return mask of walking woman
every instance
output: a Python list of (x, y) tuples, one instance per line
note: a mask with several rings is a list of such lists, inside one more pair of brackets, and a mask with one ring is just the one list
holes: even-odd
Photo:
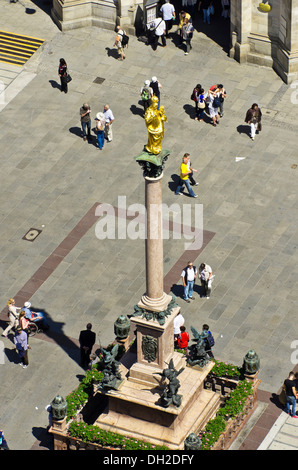
[(61, 92), (63, 92), (63, 90), (66, 94), (68, 92), (67, 77), (67, 66), (66, 61), (62, 58), (61, 57), (58, 70), (58, 74), (60, 78), (61, 86)]

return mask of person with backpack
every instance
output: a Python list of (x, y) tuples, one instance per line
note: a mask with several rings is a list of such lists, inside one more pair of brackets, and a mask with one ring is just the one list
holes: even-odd
[(116, 31), (117, 31), (117, 35), (115, 40), (114, 47), (117, 47), (119, 58), (118, 56), (118, 60), (123, 61), (126, 57), (124, 51), (124, 47), (126, 47), (128, 42), (126, 38), (128, 37), (125, 32), (125, 31), (122, 30), (120, 26), (117, 26)]
[(190, 260), (187, 265), (183, 270), (181, 274), (182, 281), (184, 289), (184, 300), (189, 303), (193, 298), (193, 293), (194, 283), (197, 276), (197, 270), (196, 268)]
[(203, 329), (202, 334), (204, 336), (205, 348), (206, 353), (210, 356), (208, 357), (214, 358), (213, 352), (212, 351), (212, 347), (213, 347), (215, 343), (214, 338), (211, 332), (210, 330), (209, 332), (209, 325), (205, 324), (204, 324), (202, 328)]
[(159, 38), (161, 39), (163, 48), (164, 47), (166, 47), (166, 26), (165, 22), (162, 17), (161, 17), (154, 19), (150, 26), (151, 31), (154, 31), (154, 37), (152, 47), (152, 48), (155, 52), (157, 49)]
[(216, 127), (217, 124), (219, 124), (219, 110), (221, 102), (220, 101), (220, 92), (216, 90), (214, 91), (209, 90), (208, 92), (209, 112), (209, 116), (211, 117), (213, 126)]
[(142, 99), (144, 108), (144, 113), (151, 104), (151, 99), (153, 95), (153, 90), (150, 86), (150, 82), (149, 80), (145, 80), (144, 85), (141, 89), (141, 90), (140, 94)]

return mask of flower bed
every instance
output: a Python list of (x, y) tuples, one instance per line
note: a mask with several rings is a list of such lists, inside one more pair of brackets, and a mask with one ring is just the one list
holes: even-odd
[(200, 434), (200, 438), (202, 442), (201, 450), (209, 450), (215, 446), (220, 437), (225, 431), (227, 427), (227, 423), (228, 419), (234, 419), (242, 413), (249, 398), (253, 393), (253, 386), (251, 382), (247, 380), (242, 380), (238, 382), (237, 387), (233, 390), (223, 406), (218, 411), (215, 417), (209, 421), (204, 429)]
[(111, 432), (103, 430), (95, 425), (88, 425), (82, 422), (78, 423), (76, 422), (72, 422), (69, 427), (69, 435), (73, 438), (78, 439), (85, 443), (94, 443), (98, 444), (103, 447), (115, 448), (121, 450), (168, 450), (168, 447), (155, 445), (137, 439), (125, 437), (116, 433)]

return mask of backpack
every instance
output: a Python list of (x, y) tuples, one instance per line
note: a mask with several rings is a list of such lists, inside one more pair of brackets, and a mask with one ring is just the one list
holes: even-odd
[(206, 342), (207, 340), (207, 345), (208, 345), (210, 349), (214, 346), (215, 342), (214, 338), (211, 332), (209, 330), (208, 332), (208, 336)]
[(213, 101), (213, 105), (212, 103), (213, 108), (218, 108), (220, 105), (221, 104), (220, 97), (218, 97), (216, 96)]
[(147, 101), (149, 100), (150, 96), (150, 92), (148, 88), (143, 88), (141, 96), (142, 100)]
[(127, 46), (129, 41), (129, 37), (123, 30), (123, 34), (119, 34), (122, 36), (122, 40), (121, 43), (123, 47)]

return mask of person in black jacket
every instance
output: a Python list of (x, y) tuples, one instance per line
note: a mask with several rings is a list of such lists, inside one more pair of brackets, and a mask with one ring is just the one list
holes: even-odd
[(82, 330), (80, 333), (79, 338), (80, 347), (81, 359), (81, 365), (83, 368), (87, 368), (90, 361), (90, 357), (92, 350), (93, 347), (95, 343), (96, 334), (90, 330), (93, 328), (91, 323), (87, 323), (86, 330)]

